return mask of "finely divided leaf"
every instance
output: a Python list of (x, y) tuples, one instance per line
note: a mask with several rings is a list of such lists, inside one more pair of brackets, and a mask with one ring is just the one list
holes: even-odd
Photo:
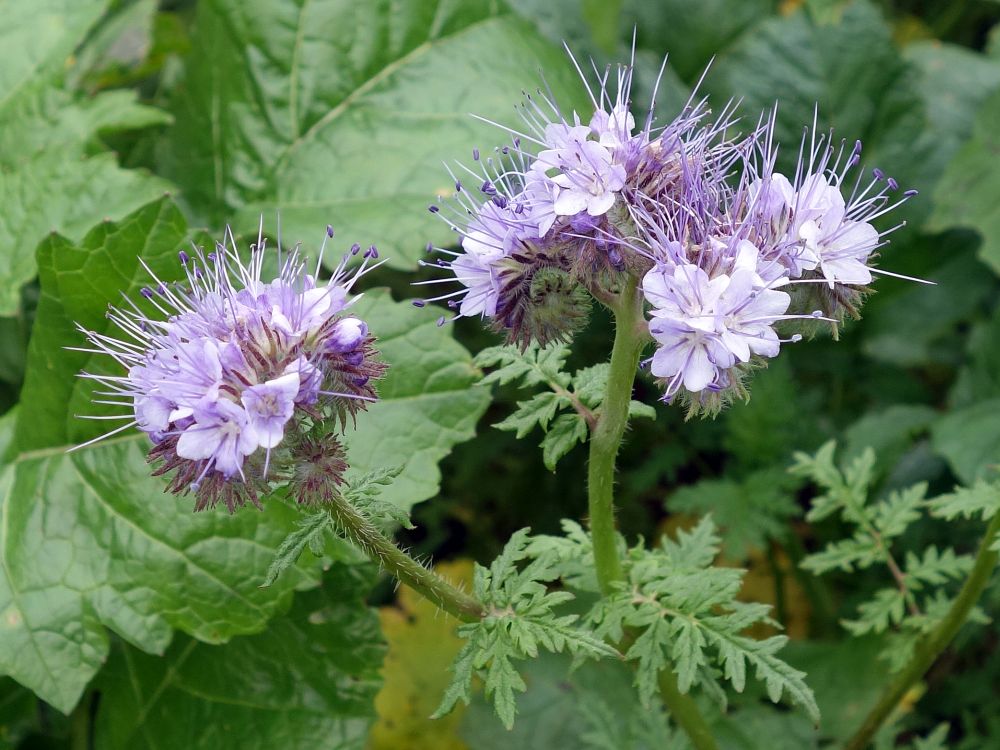
[(588, 434), (588, 428), (586, 423), (580, 415), (574, 413), (560, 415), (546, 432), (541, 444), (544, 464), (551, 471), (555, 471), (558, 461), (570, 451), (576, 444), (586, 442)]
[(324, 537), (331, 524), (331, 516), (325, 511), (320, 511), (295, 522), (298, 527), (286, 537), (279, 546), (260, 587), (270, 587), (284, 571), (294, 565), (307, 547), (316, 556), (322, 555)]
[(984, 521), (992, 518), (1000, 509), (1000, 484), (986, 482), (981, 480), (971, 487), (958, 487), (952, 492), (935, 498), (929, 502), (931, 513), (936, 516), (951, 520), (959, 516), (966, 518), (978, 516)]

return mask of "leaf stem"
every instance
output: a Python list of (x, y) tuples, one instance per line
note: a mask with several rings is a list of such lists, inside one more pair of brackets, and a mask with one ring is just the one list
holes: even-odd
[(596, 574), (602, 592), (606, 595), (612, 591), (612, 583), (624, 579), (616, 539), (613, 500), (615, 462), (627, 423), (633, 384), (645, 339), (636, 334), (637, 323), (642, 319), (642, 301), (637, 289), (637, 280), (629, 278), (626, 282), (613, 309), (615, 317), (615, 334), (605, 395), (599, 416), (590, 436), (588, 475), (588, 501), (589, 523), (593, 541)]
[(990, 580), (1000, 554), (991, 548), (1000, 528), (1000, 513), (996, 513), (989, 525), (975, 559), (973, 567), (961, 590), (943, 620), (917, 644), (913, 656), (904, 669), (893, 678), (858, 730), (845, 746), (845, 750), (863, 750), (868, 747), (875, 733), (914, 683), (922, 677), (952, 640), (965, 621)]
[(355, 507), (342, 497), (337, 497), (328, 508), (337, 528), (392, 575), (418, 592), (441, 609), (464, 622), (474, 622), (485, 616), (486, 612), (482, 604), (412, 558), (385, 536)]

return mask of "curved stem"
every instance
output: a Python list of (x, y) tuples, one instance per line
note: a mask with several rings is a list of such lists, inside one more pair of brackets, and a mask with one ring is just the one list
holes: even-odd
[(486, 613), (481, 603), (423, 566), (403, 551), (393, 542), (385, 536), (361, 513), (351, 503), (338, 496), (328, 508), (333, 520), (346, 536), (380, 564), (392, 575), (415, 590), (440, 608), (464, 622), (473, 622), (482, 618)]
[(613, 582), (622, 580), (623, 576), (616, 541), (613, 500), (613, 489), (616, 458), (628, 420), (628, 412), (632, 394), (632, 388), (645, 338), (637, 334), (638, 323), (642, 320), (641, 298), (637, 289), (637, 281), (630, 279), (626, 283), (614, 308), (616, 330), (606, 390), (598, 419), (590, 437), (588, 475), (588, 501), (589, 523), (593, 541), (596, 573), (602, 592), (607, 595), (612, 589)]
[(893, 678), (858, 730), (845, 746), (845, 750), (863, 750), (868, 747), (875, 733), (914, 683), (921, 678), (951, 641), (965, 621), (987, 585), (1000, 555), (990, 548), (1000, 530), (1000, 513), (997, 513), (989, 524), (969, 576), (945, 617), (940, 624), (917, 644), (913, 656), (907, 666)]

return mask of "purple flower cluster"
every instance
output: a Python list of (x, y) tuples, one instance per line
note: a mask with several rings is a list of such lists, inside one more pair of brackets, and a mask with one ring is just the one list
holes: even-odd
[(737, 135), (737, 121), (730, 105), (714, 120), (704, 100), (690, 100), (674, 121), (654, 128), (653, 105), (639, 128), (630, 110), (631, 65), (600, 76), (589, 121), (562, 113), (548, 94), (528, 97), (522, 108), (524, 129), (505, 128), (514, 142), (483, 161), (475, 151), (476, 169), (464, 167), (453, 199), (430, 209), (444, 218), (460, 238), (461, 251), (435, 248), (446, 257), (429, 264), (451, 273), (424, 283), (460, 284), (457, 289), (426, 301), (446, 300), (458, 315), (484, 317), (520, 345), (567, 338), (585, 317), (591, 297), (613, 307), (625, 284), (637, 284), (649, 309), (649, 332), (658, 347), (650, 362), (652, 373), (662, 380), (667, 401), (682, 391), (696, 407), (716, 408), (734, 395), (743, 395), (742, 374), (802, 336), (778, 337), (785, 321), (824, 320), (835, 325), (847, 315), (853, 316), (876, 270), (871, 263), (891, 230), (879, 230), (871, 223), (912, 196), (876, 169), (868, 181), (859, 174), (860, 141), (850, 148), (817, 131), (816, 123), (804, 138), (792, 178), (775, 170), (774, 114), (763, 115), (749, 134)]
[[(261, 280), (267, 252), (262, 235), (251, 248), (248, 262), (243, 263), (230, 233), (226, 241), (207, 254), (199, 248), (178, 254), (186, 278), (178, 283), (166, 284), (150, 271), (153, 284), (141, 290), (141, 298), (107, 314), (124, 336), (117, 338), (82, 329), (95, 352), (110, 355), (128, 371), (121, 376), (82, 374), (103, 386), (112, 403), (129, 407), (127, 422), (114, 433), (137, 425), (154, 442), (149, 459), (161, 463), (157, 473), (172, 473), (171, 490), (197, 492), (197, 510), (223, 501), (231, 510), (249, 501), (259, 505), (258, 493), (266, 489), (268, 476), (296, 463), (294, 455), (314, 431), (330, 432), (332, 423), (341, 426), (376, 395), (372, 384), (385, 367), (374, 359), (373, 340), (364, 321), (349, 314), (352, 287), (378, 254), (371, 248), (354, 271), (347, 272), (349, 260), (361, 250), (356, 246), (342, 260), (327, 284), (318, 284), (296, 249), (277, 259), (281, 270), (271, 282)], [(338, 466), (342, 451), (333, 439), (328, 449)]]

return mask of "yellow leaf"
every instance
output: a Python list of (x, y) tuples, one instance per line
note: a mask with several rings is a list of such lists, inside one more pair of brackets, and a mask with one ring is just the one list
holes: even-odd
[[(463, 642), (455, 635), (456, 619), (446, 615), (410, 588), (401, 585), (397, 605), (381, 607), (379, 614), (383, 631), (389, 646), (383, 668), (384, 684), (375, 701), (378, 718), (369, 737), (369, 750), (467, 750), (467, 746), (457, 737), (457, 730), (464, 708), (461, 704), (449, 715), (436, 721), (428, 718), (437, 707), (452, 675), (447, 671)], [(435, 571), (453, 582), (469, 585), (472, 577), (472, 562), (467, 559), (435, 565)]]

